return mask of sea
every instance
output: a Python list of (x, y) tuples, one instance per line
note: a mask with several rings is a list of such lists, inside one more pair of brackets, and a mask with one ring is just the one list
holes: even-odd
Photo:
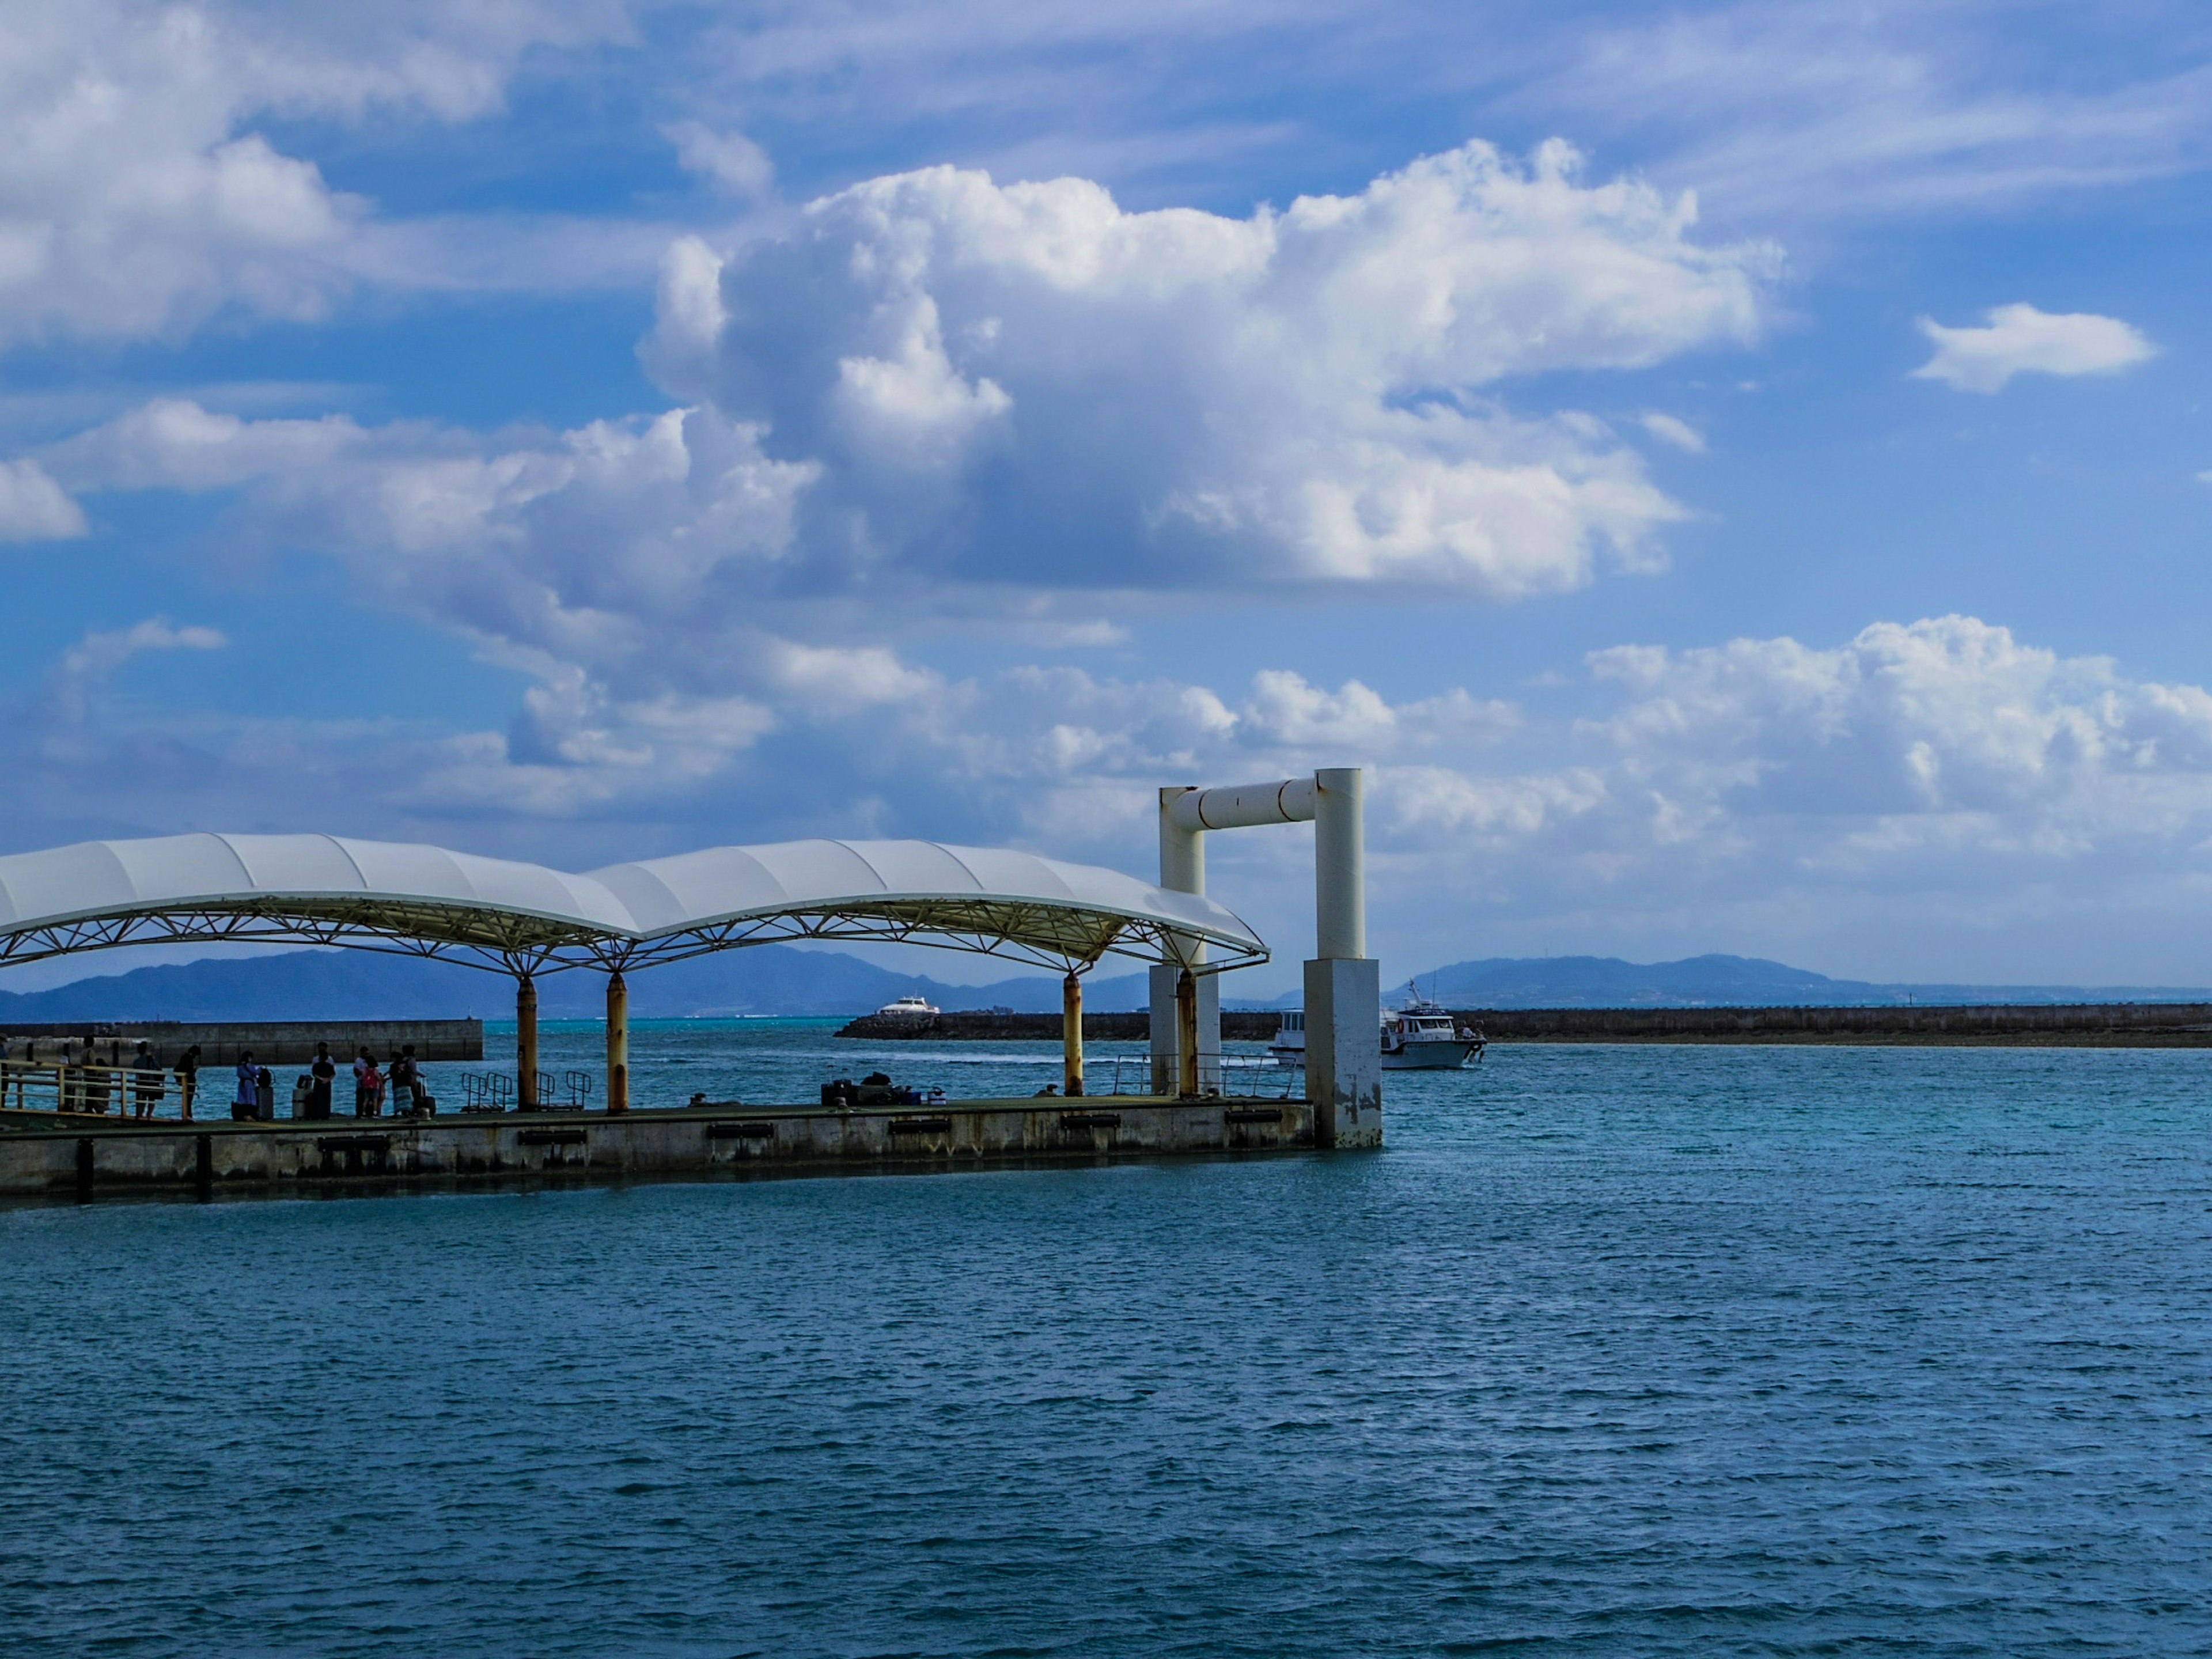
[[(10, 1656), (1244, 1656), (2202, 1655), (2212, 1651), (2212, 1051), (1503, 1046), (1464, 1073), (1388, 1074), (1384, 1151), (963, 1173), (759, 1179), (385, 1196), (17, 1204), (0, 1215), (0, 1651)], [(873, 1071), (956, 1095), (1031, 1093), (1057, 1075), (1051, 1045), (852, 1044), (818, 1022), (641, 1023), (632, 1042), (640, 1103), (810, 1098), (826, 1078)], [(548, 1070), (596, 1066), (594, 1030), (549, 1031)], [(1236, 1082), (1261, 1093), (1285, 1081), (1245, 1052)]]

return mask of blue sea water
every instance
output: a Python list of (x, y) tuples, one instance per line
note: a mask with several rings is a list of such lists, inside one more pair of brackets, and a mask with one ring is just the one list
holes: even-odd
[[(0, 1649), (42, 1655), (2173, 1655), (2212, 1652), (2212, 1053), (1518, 1047), (1464, 1074), (1390, 1076), (1386, 1152), (1055, 1170), (374, 1198), (23, 1206), (0, 1214)], [(641, 1033), (662, 1085), (744, 1093), (876, 1064), (810, 1027)], [(902, 1079), (1042, 1081), (1052, 1054), (884, 1050)]]

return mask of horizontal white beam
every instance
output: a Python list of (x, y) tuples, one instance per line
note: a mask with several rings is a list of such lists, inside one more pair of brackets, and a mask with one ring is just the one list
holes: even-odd
[(1312, 821), (1316, 814), (1316, 787), (1314, 777), (1192, 790), (1177, 796), (1169, 806), (1169, 815), (1177, 829), (1188, 832)]

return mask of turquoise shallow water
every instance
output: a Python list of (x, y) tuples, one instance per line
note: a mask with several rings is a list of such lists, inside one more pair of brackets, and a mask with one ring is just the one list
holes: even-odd
[[(1387, 1152), (1246, 1162), (378, 1199), (27, 1206), (0, 1211), (0, 1644), (9, 1654), (488, 1655), (2199, 1654), (2212, 1650), (2212, 1054), (1509, 1048), (1467, 1074), (1391, 1077)], [(836, 1049), (816, 1030), (642, 1036), (758, 1094)], [(1046, 1049), (998, 1068), (953, 1056), (978, 1078), (1050, 1076)]]

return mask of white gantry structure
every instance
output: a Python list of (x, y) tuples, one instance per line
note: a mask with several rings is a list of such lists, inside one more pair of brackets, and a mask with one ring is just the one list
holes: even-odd
[(627, 970), (750, 945), (808, 939), (927, 944), (1057, 967), (1065, 972), (1069, 1090), (1082, 1090), (1080, 975), (1112, 953), (1204, 975), (1267, 957), (1267, 948), (1237, 916), (1194, 890), (1151, 885), (1115, 872), (1022, 853), (911, 841), (811, 841), (710, 849), (575, 873), (430, 847), (314, 835), (206, 835), (99, 842), (0, 857), (0, 965), (122, 945), (224, 940), (350, 946), (440, 958), (510, 973), (518, 980), (518, 1073), (523, 1104), (537, 1103), (537, 977), (550, 972), (592, 967), (607, 973), (608, 1108), (628, 1107)]
[[(1306, 1087), (1319, 1146), (1376, 1146), (1382, 1139), (1379, 964), (1366, 953), (1364, 830), (1364, 774), (1359, 768), (1322, 769), (1307, 778), (1211, 788), (1170, 787), (1158, 792), (1161, 887), (1200, 896), (1206, 890), (1205, 836), (1215, 830), (1311, 821), (1315, 823), (1316, 948), (1304, 969)], [(1154, 1092), (1194, 1094), (1221, 1087), (1218, 970), (1241, 963), (1209, 962), (1210, 940), (1194, 934), (1152, 971), (1150, 1027)]]

